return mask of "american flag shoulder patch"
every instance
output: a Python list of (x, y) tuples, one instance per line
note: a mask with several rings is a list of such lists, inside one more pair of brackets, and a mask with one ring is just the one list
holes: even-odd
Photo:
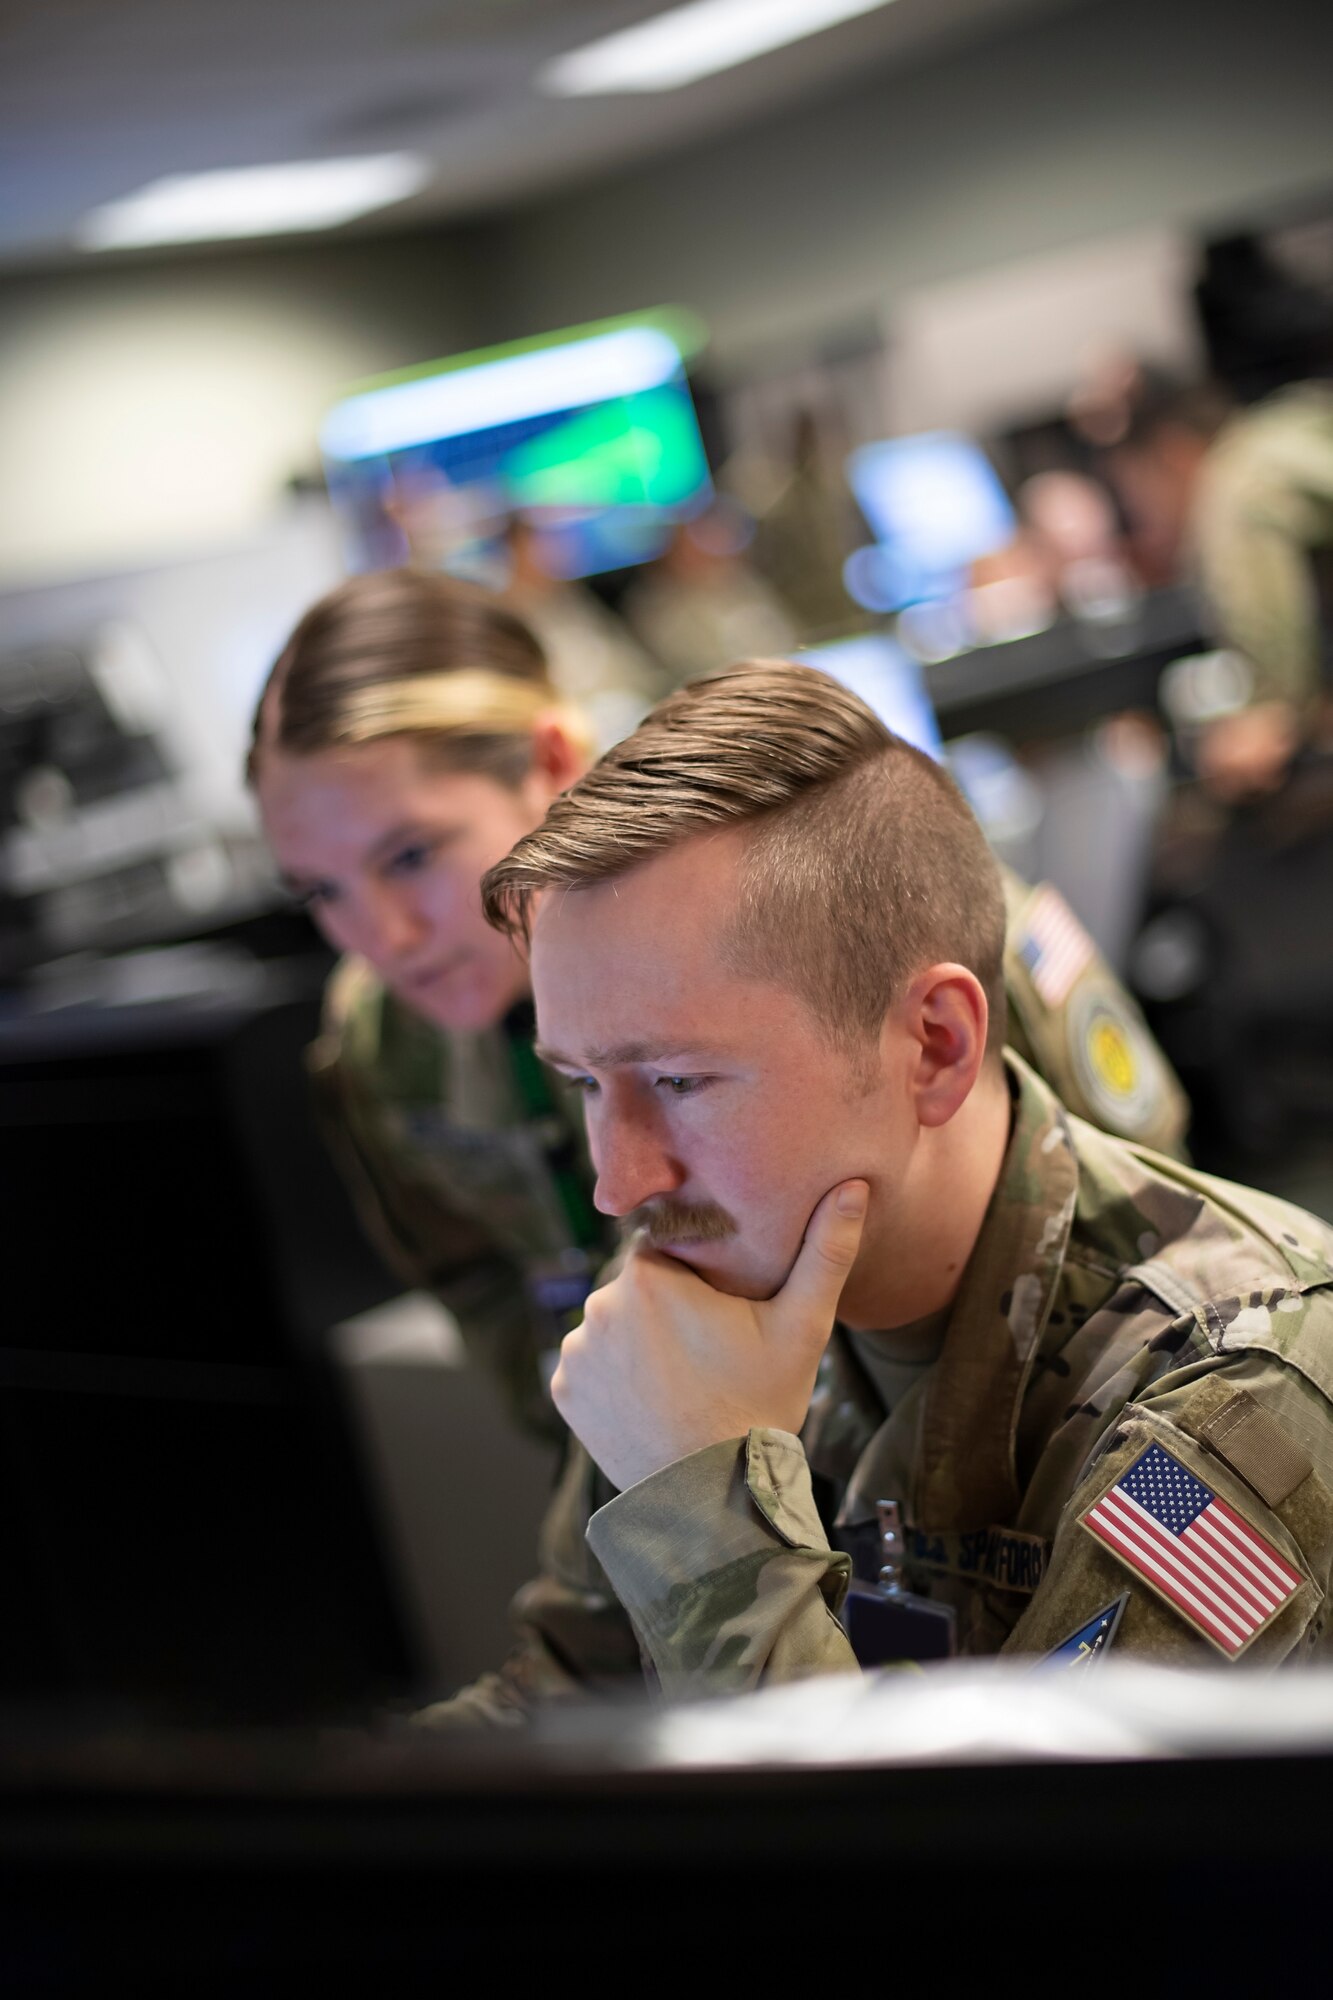
[(1154, 1441), (1079, 1519), (1084, 1526), (1226, 1657), (1237, 1658), (1282, 1609), (1305, 1579), (1256, 1529), (1165, 1448)]
[(1023, 913), (1016, 949), (1041, 999), (1049, 1006), (1060, 1007), (1095, 954), (1093, 942), (1059, 893), (1048, 884), (1038, 888)]

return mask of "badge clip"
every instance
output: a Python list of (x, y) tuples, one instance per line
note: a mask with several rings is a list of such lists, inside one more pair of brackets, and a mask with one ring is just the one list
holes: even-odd
[(870, 1668), (900, 1662), (950, 1658), (956, 1651), (956, 1616), (952, 1606), (936, 1602), (907, 1590), (904, 1580), (905, 1541), (900, 1502), (884, 1499), (876, 1503), (878, 1574), (874, 1581), (854, 1577), (848, 1588), (840, 1618), (860, 1666)]

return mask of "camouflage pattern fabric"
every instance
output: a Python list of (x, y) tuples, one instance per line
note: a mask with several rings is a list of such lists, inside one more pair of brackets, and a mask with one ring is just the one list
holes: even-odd
[[(905, 1510), (908, 1586), (956, 1606), (962, 1652), (1045, 1655), (1128, 1589), (1116, 1650), (1196, 1666), (1221, 1657), (1206, 1637), (1080, 1525), (1080, 1518), (1153, 1440), (1227, 1503), (1299, 1573), (1300, 1586), (1240, 1656), (1262, 1666), (1329, 1653), (1325, 1606), (1333, 1557), (1333, 1229), (1272, 1197), (1225, 1183), (1106, 1136), (1070, 1114), (1019, 1058), (1010, 1060), (1014, 1126), (1000, 1181), (952, 1309), (939, 1359), (892, 1410), (885, 1410), (842, 1329), (834, 1328), (801, 1437), (763, 1430), (691, 1455), (617, 1496), (580, 1450), (570, 1456), (543, 1540), (543, 1572), (515, 1603), (524, 1642), (515, 1665), (486, 1689), (424, 1713), (427, 1726), (510, 1718), (533, 1696), (624, 1675), (636, 1639), (650, 1682), (670, 1698), (722, 1693), (810, 1675), (859, 1670), (836, 1615), (851, 1563), (832, 1543), (893, 1497)], [(1240, 1391), (1288, 1475), (1275, 1481), (1217, 1427)]]
[[(408, 1284), (434, 1292), (457, 1320), (473, 1360), (497, 1380), (519, 1427), (558, 1441), (565, 1434), (546, 1389), (546, 1349), (558, 1346), (558, 1329), (545, 1327), (533, 1304), (533, 1283), (576, 1247), (549, 1163), (547, 1139), (521, 1101), (502, 1030), (447, 1035), (393, 999), (363, 961), (347, 960), (336, 970), (327, 992), (322, 1033), (307, 1055), (321, 1123), (365, 1226), (387, 1261)], [(592, 1186), (581, 1112), (575, 1094), (553, 1073), (548, 1077), (558, 1119), (576, 1143), (584, 1184)], [(608, 1222), (602, 1255), (614, 1248), (615, 1228)]]
[(1006, 1042), (1049, 1082), (1068, 1109), (1114, 1135), (1183, 1159), (1190, 1112), (1187, 1096), (1137, 1006), (1056, 890), (1049, 883), (1031, 887), (1006, 867), (1001, 869), (1008, 914), (1004, 973), (1009, 1012)]
[(1319, 692), (1321, 651), (1318, 596), (1311, 553), (1333, 546), (1333, 387), (1306, 384), (1287, 389), (1229, 420), (1206, 455), (1192, 511), (1191, 532), (1198, 575), (1219, 640), (1244, 654), (1253, 675), (1252, 701), (1282, 699), (1306, 711)]

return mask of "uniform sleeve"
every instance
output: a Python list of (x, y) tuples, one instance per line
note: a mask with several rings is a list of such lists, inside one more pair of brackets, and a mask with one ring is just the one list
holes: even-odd
[(712, 1446), (664, 1468), (602, 1507), (588, 1525), (588, 1543), (631, 1619), (659, 1687), (667, 1699), (730, 1693), (818, 1674), (858, 1670), (837, 1615), (850, 1571), (849, 1558), (830, 1549), (815, 1507), (807, 1461), (799, 1439), (786, 1432), (756, 1428), (744, 1439)]
[[(1302, 1405), (1313, 1431), (1328, 1432), (1328, 1410), (1318, 1392), (1272, 1360), (1256, 1370), (1216, 1370), (1165, 1395), (1129, 1405), (1063, 1512), (1043, 1582), (1003, 1650), (1044, 1655), (1064, 1645), (1127, 1593), (1114, 1644), (1116, 1653), (1187, 1666), (1227, 1660), (1267, 1666), (1319, 1653), (1325, 1639), (1325, 1602), (1333, 1559), (1333, 1494), (1300, 1441)], [(1165, 1530), (1139, 1502), (1167, 1517)], [(1192, 1508), (1203, 1507), (1184, 1532), (1180, 1527)]]
[(448, 1731), (513, 1726), (526, 1720), (533, 1706), (643, 1684), (644, 1675), (668, 1700), (743, 1691), (759, 1684), (859, 1669), (835, 1613), (845, 1589), (850, 1559), (828, 1547), (813, 1501), (807, 1462), (799, 1440), (785, 1432), (760, 1430), (676, 1462), (622, 1494), (615, 1494), (578, 1444), (574, 1445), (542, 1530), (540, 1575), (517, 1594), (513, 1609), (520, 1641), (502, 1669), (414, 1718), (422, 1728)]

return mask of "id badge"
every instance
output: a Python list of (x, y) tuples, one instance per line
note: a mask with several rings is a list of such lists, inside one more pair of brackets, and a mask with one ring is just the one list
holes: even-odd
[(956, 1654), (956, 1614), (954, 1608), (908, 1591), (903, 1584), (903, 1537), (900, 1506), (894, 1501), (876, 1503), (877, 1551), (880, 1558), (879, 1576), (873, 1580), (854, 1575), (839, 1616), (858, 1662), (865, 1669), (901, 1662), (946, 1659)]
[(956, 1617), (954, 1608), (906, 1591), (888, 1592), (882, 1586), (854, 1579), (848, 1589), (840, 1617), (858, 1663), (866, 1669), (898, 1662), (940, 1660), (953, 1657), (956, 1651)]

